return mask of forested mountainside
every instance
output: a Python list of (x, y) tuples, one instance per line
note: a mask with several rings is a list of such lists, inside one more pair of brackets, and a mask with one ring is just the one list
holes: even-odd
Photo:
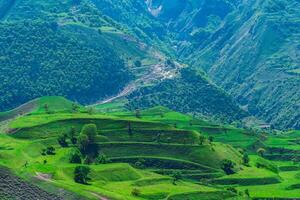
[(149, 87), (144, 87), (130, 94), (128, 98), (129, 102), (128, 104), (129, 108), (147, 108), (159, 105), (167, 107), (185, 113), (190, 113), (196, 115), (200, 113), (204, 116), (211, 118), (215, 117), (224, 121), (230, 121), (242, 119), (242, 118), (247, 116), (248, 114), (240, 109), (237, 105), (225, 92), (210, 84), (207, 81), (204, 77), (192, 70), (184, 68), (180, 72), (180, 76), (173, 79), (168, 79)]
[[(167, 44), (169, 53), (180, 58), (195, 67), (205, 70), (213, 81), (227, 91), (246, 109), (252, 114), (280, 128), (292, 127), (299, 128), (299, 103), (300, 99), (299, 84), (299, 18), (300, 8), (299, 1), (275, 0), (264, 1), (260, 0), (243, 1), (237, 0), (233, 1), (219, 0), (201, 0), (197, 1), (189, 0), (178, 1), (160, 0), (146, 0), (146, 5), (141, 1), (119, 0), (123, 3), (108, 6), (111, 1), (99, 1), (108, 15), (115, 10), (121, 11), (110, 16), (115, 19), (124, 19), (123, 22), (135, 27), (149, 37), (156, 41), (158, 45), (162, 41)], [(139, 11), (135, 18), (130, 17)], [(117, 5), (125, 5), (126, 9)], [(145, 11), (140, 11), (143, 7)]]
[[(113, 64), (116, 73), (102, 74), (102, 83), (114, 84), (112, 80), (121, 81), (118, 85), (110, 85), (111, 91), (105, 92), (95, 89), (85, 92), (90, 92), (89, 99), (91, 103), (117, 93), (128, 84), (132, 73), (139, 76), (145, 74), (144, 67), (136, 74), (134, 69), (128, 69), (135, 59), (143, 60), (152, 57), (141, 49), (142, 55), (137, 56), (124, 48), (113, 48), (124, 39), (110, 42), (111, 38), (103, 39), (101, 33), (121, 33), (126, 38), (131, 38), (139, 44), (149, 47), (153, 47), (175, 60), (179, 60), (191, 67), (203, 70), (207, 73), (209, 79), (228, 93), (247, 111), (251, 114), (274, 125), (278, 128), (299, 128), (299, 60), (299, 0), (269, 0), (265, 1), (259, 0), (244, 1), (240, 0), (229, 1), (225, 0), (137, 0), (87, 0), (43, 1), (23, 0), (17, 1), (0, 1), (2, 24), (11, 23), (19, 23), (24, 20), (53, 21), (52, 26), (57, 27), (59, 34), (69, 28), (67, 37), (87, 39), (90, 31), (101, 30), (98, 36), (86, 43), (87, 48), (95, 48), (97, 44), (109, 52), (113, 49), (117, 50), (116, 54), (112, 53), (117, 59), (121, 58), (125, 61), (123, 66), (121, 59)], [(83, 93), (73, 96), (61, 92), (41, 93), (63, 95), (83, 103), (90, 103), (86, 100), (82, 100)], [(105, 71), (102, 59), (98, 67)], [(79, 28), (82, 36), (75, 35)], [(11, 97), (3, 100), (9, 102)], [(76, 30), (69, 30), (77, 26)], [(84, 45), (78, 42), (77, 46)], [(82, 65), (89, 60), (78, 64)], [(155, 62), (161, 62), (159, 58)], [(196, 94), (192, 96), (200, 98)], [(98, 94), (93, 96), (92, 92)], [(93, 81), (89, 82), (93, 86)]]
[[(190, 98), (182, 100), (175, 98), (166, 105), (172, 108), (185, 108), (181, 111), (219, 117), (227, 121), (240, 120), (244, 113), (228, 95), (201, 75), (194, 76), (199, 78), (197, 90), (188, 79), (180, 79), (173, 80), (173, 75), (165, 80), (164, 73), (168, 74), (170, 70), (174, 71), (170, 73), (180, 74), (180, 67), (176, 69), (168, 69), (166, 63), (177, 63), (161, 52), (170, 52), (168, 45), (163, 46), (163, 41), (158, 39), (164, 35), (159, 31), (165, 29), (164, 24), (158, 21), (147, 9), (147, 4), (142, 1), (124, 1), (120, 4), (115, 4), (115, 1), (84, 0), (80, 1), (46, 1), (21, 0), (19, 1), (3, 1), (0, 8), (3, 12), (0, 28), (0, 37), (5, 39), (1, 40), (0, 61), (1, 70), (0, 77), (4, 80), (1, 86), (0, 109), (5, 110), (15, 107), (32, 99), (47, 95), (59, 95), (84, 104), (94, 103), (107, 98), (113, 97), (119, 93), (126, 95), (133, 92), (128, 98), (132, 109), (143, 108), (159, 104), (166, 100), (166, 96), (155, 97), (156, 101), (146, 98), (140, 103), (131, 103), (140, 97), (140, 93), (133, 90), (142, 91), (146, 88), (155, 88), (160, 90), (161, 94), (168, 94), (172, 96), (182, 92), (190, 94)], [(173, 87), (161, 87), (156, 85), (161, 83), (163, 85), (170, 82)]]
[(201, 66), (217, 84), (221, 86), (238, 100), (240, 104), (246, 107), (251, 113), (264, 119), (278, 127), (289, 127), (300, 128), (300, 76), (299, 72), (300, 54), (300, 25), (299, 21), (300, 5), (299, 1), (291, 1), (277, 0), (275, 1), (249, 1), (240, 6), (239, 10), (234, 11), (226, 18), (221, 26), (202, 43), (198, 43), (193, 49), (182, 54), (187, 57), (196, 66)]
[[(2, 11), (8, 9), (0, 25), (0, 75), (2, 82), (0, 86), (0, 109), (4, 110), (15, 107), (32, 99), (47, 95), (59, 95), (64, 96), (81, 103), (92, 103), (102, 98), (118, 93), (131, 80), (132, 76), (124, 62), (107, 41), (104, 34), (94, 27), (107, 24), (114, 25), (113, 21), (106, 20), (88, 4), (84, 4), (73, 7), (79, 3), (75, 1), (49, 1), (45, 2), (41, 1), (11, 1), (12, 5), (8, 6), (8, 1), (2, 1)], [(85, 24), (87, 27), (76, 25), (80, 23)]]
[[(299, 54), (300, 30), (300, 6), (299, 1), (272, 0), (266, 1), (253, 0), (251, 1), (196, 1), (186, 1), (184, 9), (178, 14), (170, 17), (169, 7), (164, 8), (164, 3), (169, 6), (170, 2), (164, 1), (160, 4), (161, 12), (157, 17), (166, 20), (166, 15), (170, 27), (177, 32), (175, 48), (179, 56), (196, 67), (200, 67), (205, 70), (213, 81), (234, 96), (238, 102), (252, 114), (257, 116), (280, 128), (293, 127), (300, 128), (300, 94), (299, 87), (300, 83), (299, 66), (300, 58)], [(179, 8), (183, 6), (178, 4)]]
[[(64, 27), (58, 28), (55, 23), (25, 21), (20, 23), (4, 24), (0, 24), (0, 61), (1, 71), (0, 75), (2, 82), (0, 92), (0, 109), (5, 109), (16, 106), (35, 98), (46, 95), (58, 95), (65, 96), (83, 103), (91, 103), (96, 101), (103, 97), (117, 93), (130, 80), (130, 76), (125, 67), (124, 63), (112, 49), (107, 46), (104, 42), (92, 44), (90, 40), (80, 33), (76, 34), (69, 30), (69, 27)], [(101, 41), (96, 31), (88, 34), (95, 39)]]
[(200, 200), (300, 199), (300, 78), (300, 0), (0, 0), (0, 199), (41, 200), (51, 199), (82, 200)]

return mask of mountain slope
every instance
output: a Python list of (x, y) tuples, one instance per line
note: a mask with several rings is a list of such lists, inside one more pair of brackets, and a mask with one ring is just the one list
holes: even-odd
[(214, 81), (230, 93), (253, 114), (262, 118), (274, 125), (281, 128), (290, 127), (299, 128), (300, 110), (300, 94), (299, 90), (300, 82), (300, 77), (297, 71), (299, 69), (300, 57), (299, 53), (300, 29), (299, 17), (300, 7), (299, 2), (295, 1), (273, 0), (275, 1), (251, 1), (241, 6), (240, 10), (234, 11), (229, 18), (224, 19), (224, 24), (203, 43), (196, 47), (193, 54), (188, 58), (196, 65), (203, 67)]
[(205, 0), (199, 1), (188, 0), (182, 1), (150, 0), (146, 2), (150, 13), (167, 30), (165, 35), (160, 39), (166, 42), (169, 46), (182, 60), (196, 67), (204, 69), (213, 81), (227, 91), (245, 108), (252, 114), (270, 123), (278, 128), (285, 128), (290, 127), (299, 128), (300, 111), (299, 106), (300, 102), (299, 57), (299, 28), (300, 8), (299, 1), (274, 0), (262, 1), (258, 0), (244, 1), (237, 0), (233, 1), (217, 0), (209, 1)]
[[(57, 27), (55, 22), (51, 23), (29, 22), (23, 22), (1, 24), (0, 29), (1, 44), (0, 57), (0, 76), (2, 81), (0, 96), (0, 108), (1, 110), (17, 106), (31, 99), (46, 95), (61, 95), (83, 103), (90, 103), (98, 100), (103, 97), (111, 95), (118, 92), (130, 79), (130, 74), (122, 61), (114, 51), (103, 40), (97, 31), (89, 31), (89, 39), (82, 33), (75, 33), (69, 26)], [(83, 28), (78, 27), (77, 31), (87, 32)], [(99, 43), (91, 44), (92, 40), (97, 40)]]
[[(158, 20), (148, 12), (146, 3), (142, 1), (120, 0), (119, 4), (108, 0), (100, 1), (96, 0), (68, 1), (57, 2), (52, 0), (46, 1), (20, 0), (7, 9), (5, 17), (0, 25), (2, 41), (0, 55), (0, 75), (5, 83), (1, 86), (0, 111), (17, 106), (31, 99), (46, 95), (57, 95), (64, 96), (83, 104), (87, 104), (106, 101), (117, 97), (121, 97), (146, 86), (153, 87), (166, 79), (174, 79), (182, 66), (166, 56), (162, 52), (169, 52), (173, 51), (165, 45), (161, 38), (168, 34), (165, 30), (166, 25)], [(201, 79), (198, 83), (199, 89), (208, 88), (209, 92), (204, 92), (205, 98), (199, 94), (200, 90), (187, 89), (192, 95), (197, 104), (190, 104), (183, 112), (195, 112), (202, 115), (218, 116), (224, 119), (241, 119), (243, 111), (225, 94), (199, 74), (197, 78)], [(190, 100), (180, 102), (175, 101), (170, 104), (180, 103), (177, 108), (181, 107)], [(182, 87), (188, 87), (190, 80), (184, 79)], [(160, 88), (162, 93), (169, 92), (169, 88)], [(173, 88), (174, 92), (181, 92), (176, 87), (176, 79)], [(222, 105), (225, 109), (216, 109), (216, 104)], [(12, 41), (9, 33), (13, 33), (16, 41)], [(138, 107), (152, 106), (152, 104), (145, 103)], [(129, 100), (135, 98), (136, 92), (129, 96)], [(165, 97), (161, 97), (157, 104), (161, 103)], [(224, 103), (221, 99), (227, 99), (229, 104)], [(141, 66), (136, 65), (136, 61), (141, 61)], [(238, 113), (233, 118), (232, 112)], [(23, 95), (19, 96), (22, 90)]]
[(148, 87), (144, 87), (130, 94), (128, 98), (129, 100), (128, 106), (132, 109), (152, 107), (159, 105), (165, 106), (171, 109), (186, 113), (200, 114), (207, 117), (215, 117), (224, 121), (228, 121), (237, 120), (247, 116), (247, 113), (241, 110), (237, 105), (226, 93), (210, 83), (200, 74), (193, 70), (187, 69), (182, 69), (179, 76), (173, 79), (167, 79), (155, 85)]

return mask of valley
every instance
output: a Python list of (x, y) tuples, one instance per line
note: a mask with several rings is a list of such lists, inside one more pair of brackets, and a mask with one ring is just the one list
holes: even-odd
[(0, 186), (0, 200), (50, 200), (54, 199), (77, 200), (206, 200), (300, 200), (300, 75), (299, 71), (300, 39), (300, 4), (299, 0), (92, 0), (0, 0)]

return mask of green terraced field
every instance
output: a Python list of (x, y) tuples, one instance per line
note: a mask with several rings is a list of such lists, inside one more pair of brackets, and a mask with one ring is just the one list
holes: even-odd
[[(17, 176), (34, 182), (45, 190), (55, 192), (59, 188), (75, 193), (79, 196), (90, 199), (106, 198), (111, 199), (141, 199), (195, 200), (202, 199), (248, 199), (243, 191), (248, 190), (251, 198), (283, 198), (288, 197), (295, 198), (299, 197), (300, 166), (295, 162), (281, 160), (267, 160), (270, 150), (278, 145), (289, 150), (296, 150), (296, 148), (290, 148), (289, 140), (295, 142), (299, 136), (298, 132), (285, 133), (279, 137), (271, 135), (264, 139), (262, 143), (266, 149), (265, 159), (256, 155), (255, 151), (250, 149), (262, 137), (249, 131), (236, 128), (230, 125), (220, 125), (159, 107), (141, 111), (141, 116), (137, 118), (135, 112), (122, 111), (103, 113), (103, 108), (110, 108), (119, 107), (120, 103), (98, 106), (93, 114), (82, 107), (74, 113), (72, 109), (72, 103), (62, 98), (47, 97), (40, 100), (31, 112), (26, 115), (11, 119), (7, 122), (10, 134), (0, 134), (0, 164), (11, 169)], [(97, 134), (96, 141), (100, 153), (111, 159), (109, 164), (94, 164), (88, 165), (91, 169), (89, 184), (83, 185), (73, 182), (73, 171), (78, 164), (69, 164), (69, 158), (76, 148), (73, 144), (63, 148), (58, 144), (57, 138), (64, 133), (68, 133), (72, 127), (78, 135), (83, 126), (92, 123), (97, 126)], [(235, 163), (235, 174), (225, 175), (221, 164), (224, 159), (229, 159)], [(241, 148), (248, 149), (250, 161), (249, 166), (242, 165), (242, 159)], [(51, 146), (56, 147), (55, 155), (41, 155), (42, 149)], [(180, 173), (182, 177), (175, 186), (172, 177), (174, 173)], [(52, 106), (52, 112), (48, 114), (44, 109), (45, 102)], [(202, 136), (207, 137), (201, 145), (200, 141)], [(208, 140), (209, 136), (213, 136), (213, 143)], [(235, 188), (237, 193), (231, 191), (227, 188)], [(131, 194), (134, 190), (138, 191), (138, 195)], [(129, 123), (131, 128), (129, 133)]]

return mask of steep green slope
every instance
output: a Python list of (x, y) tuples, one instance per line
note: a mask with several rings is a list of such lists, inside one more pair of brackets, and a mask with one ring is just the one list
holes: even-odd
[[(113, 50), (103, 41), (97, 36), (98, 32), (90, 33), (92, 37), (100, 42), (92, 45), (90, 40), (84, 38), (84, 35), (70, 32), (67, 27), (60, 28), (56, 23), (22, 22), (21, 23), (3, 24), (0, 27), (1, 46), (0, 55), (0, 59), (1, 71), (0, 76), (3, 81), (1, 85), (0, 109), (5, 109), (13, 107), (40, 96), (49, 95), (61, 95), (80, 102), (81, 103), (90, 103), (98, 100), (101, 98), (117, 93), (130, 80), (130, 76), (123, 62)], [(19, 94), (22, 90), (22, 95)]]
[[(111, 1), (63, 1), (59, 2), (51, 0), (46, 2), (42, 1), (21, 0), (11, 6), (0, 25), (3, 49), (0, 53), (0, 63), (2, 67), (0, 73), (1, 78), (5, 81), (1, 88), (0, 111), (17, 106), (31, 99), (46, 95), (61, 95), (83, 104), (94, 103), (107, 98), (114, 97), (119, 93), (125, 96), (131, 92), (144, 86), (155, 85), (167, 77), (172, 79), (181, 66), (168, 61), (164, 54), (156, 50), (153, 45), (162, 51), (169, 52), (170, 48), (165, 48), (161, 39), (166, 33), (160, 33), (167, 28), (147, 11), (147, 6), (144, 2), (122, 1), (118, 4)], [(180, 108), (184, 104), (189, 105), (179, 111), (190, 112), (232, 120), (241, 119), (243, 111), (224, 93), (200, 75), (194, 76), (191, 71), (191, 76), (184, 79), (171, 80), (172, 90), (177, 93), (176, 85), (181, 84), (181, 88), (190, 87), (187, 91), (191, 93), (194, 99), (194, 103), (190, 103), (187, 99), (181, 102), (175, 99), (170, 104), (180, 103), (177, 107), (171, 106), (171, 108)], [(149, 107), (160, 104), (166, 97), (160, 97), (154, 104), (147, 101), (138, 103), (140, 107)], [(190, 77), (199, 78), (197, 85), (199, 89), (195, 91), (189, 81)], [(170, 93), (170, 88), (157, 86), (155, 90), (159, 89), (163, 93)], [(137, 99), (139, 92), (135, 92), (129, 99)], [(142, 61), (142, 65), (138, 67), (134, 65), (137, 60)], [(20, 99), (19, 95), (20, 91), (25, 91)], [(12, 42), (10, 37), (16, 38), (16, 42)], [(224, 106), (219, 110), (217, 104)], [(129, 81), (136, 77), (136, 81)], [(207, 86), (209, 91), (204, 91)]]
[(152, 107), (161, 105), (180, 112), (200, 114), (210, 117), (215, 117), (224, 121), (238, 120), (247, 115), (247, 113), (241, 110), (231, 98), (224, 92), (208, 82), (202, 75), (196, 73), (196, 71), (188, 69), (182, 69), (179, 77), (165, 80), (156, 85), (142, 88), (130, 94), (128, 98), (129, 100), (128, 107), (132, 109)]
[[(36, 110), (10, 122), (9, 127), (15, 130), (8, 135), (0, 134), (0, 165), (10, 168), (16, 175), (45, 190), (59, 195), (65, 199), (74, 199), (78, 197), (85, 199), (97, 199), (101, 198), (134, 200), (171, 199), (247, 199), (248, 195), (252, 198), (299, 198), (299, 167), (296, 160), (290, 161), (291, 154), (298, 160), (299, 150), (297, 143), (299, 136), (299, 131), (266, 135), (228, 125), (218, 125), (214, 123), (176, 112), (163, 107), (156, 107), (140, 111), (138, 118), (135, 112), (111, 110), (111, 113), (97, 113), (101, 106), (91, 112), (70, 109), (73, 103), (59, 97), (47, 97), (36, 100)], [(97, 127), (96, 143), (99, 148), (99, 154), (106, 157), (108, 164), (71, 164), (69, 160), (77, 145), (73, 145), (67, 138), (68, 146), (60, 146), (57, 139), (63, 134), (68, 134), (72, 128), (77, 137), (84, 125), (94, 123)], [(74, 167), (79, 166), (89, 166), (91, 170), (89, 184), (84, 185), (73, 182)], [(223, 165), (224, 158), (234, 162), (234, 174), (225, 175)], [(55, 154), (47, 155), (41, 153), (46, 147), (55, 147)], [(247, 150), (249, 154), (249, 164), (243, 163), (242, 156)], [(260, 156), (256, 155), (255, 150), (260, 147), (264, 147), (266, 151)], [(173, 178), (175, 173), (179, 173), (181, 178), (174, 185)], [(52, 112), (46, 112), (43, 108), (46, 103), (52, 108)], [(14, 199), (19, 193), (10, 194)], [(276, 153), (280, 151), (283, 153), (281, 157)], [(258, 145), (257, 139), (263, 146)], [(201, 143), (202, 136), (206, 136)], [(26, 192), (23, 196), (30, 196)], [(110, 109), (115, 105), (110, 104)], [(103, 109), (108, 107), (103, 105)]]
[(0, 112), (0, 122), (13, 119), (21, 115), (23, 115), (35, 113), (39, 113), (66, 112), (71, 112), (78, 111), (83, 108), (82, 107), (62, 97), (58, 97), (55, 96), (51, 97), (43, 97), (35, 99), (24, 104), (12, 110), (5, 112)]
[[(231, 146), (215, 142), (211, 143), (205, 140), (202, 144), (198, 144), (200, 134), (196, 131), (175, 128), (165, 123), (158, 121), (154, 113), (156, 109), (142, 111), (142, 118), (136, 118), (133, 113), (119, 113), (120, 117), (112, 115), (68, 111), (70, 104), (66, 101), (57, 97), (46, 97), (38, 100), (38, 104), (47, 104), (53, 108), (53, 112), (35, 112), (18, 118), (10, 123), (10, 128), (15, 128), (15, 132), (9, 135), (0, 134), (0, 164), (8, 167), (19, 176), (41, 186), (48, 191), (57, 192), (59, 187), (72, 192), (87, 199), (97, 199), (101, 198), (116, 199), (140, 200), (163, 199), (178, 199), (182, 194), (187, 198), (200, 198), (205, 195), (208, 199), (229, 199), (238, 195), (221, 188), (193, 183), (204, 177), (216, 178), (225, 175), (220, 165), (224, 159), (229, 159), (236, 163), (236, 170), (240, 170), (241, 162), (241, 154)], [(105, 164), (75, 164), (69, 163), (70, 156), (76, 149), (76, 145), (71, 144), (66, 147), (61, 147), (57, 141), (58, 137), (74, 128), (77, 136), (83, 126), (89, 123), (94, 123), (98, 128), (96, 139), (100, 155), (105, 155), (110, 161)], [(73, 179), (73, 170), (80, 165), (89, 166), (91, 170), (89, 184), (85, 185), (75, 183)], [(42, 149), (50, 146), (55, 147), (55, 155), (41, 155)], [(174, 184), (172, 176), (173, 172), (182, 173), (182, 178)], [(165, 109), (167, 121), (172, 119), (172, 111)], [(60, 197), (68, 199), (69, 192), (59, 192)], [(132, 129), (131, 133), (127, 132), (129, 122)], [(132, 192), (138, 190), (137, 195)], [(178, 113), (185, 118), (189, 117)]]
[(298, 71), (299, 57), (298, 53), (299, 29), (299, 1), (273, 0), (263, 1), (257, 0), (249, 1), (203, 0), (199, 1), (189, 0), (180, 1), (158, 0), (149, 0), (145, 2), (125, 0), (120, 0), (116, 5), (112, 5), (111, 1), (95, 1), (98, 8), (116, 20), (133, 27), (145, 40), (154, 44), (172, 55), (177, 55), (185, 62), (205, 70), (213, 81), (235, 97), (238, 102), (251, 113), (279, 128), (291, 127), (299, 129), (299, 75)]
[(219, 30), (214, 33), (203, 44), (199, 43), (196, 52), (189, 57), (195, 65), (203, 67), (214, 81), (232, 94), (243, 105), (252, 113), (266, 120), (272, 124), (280, 128), (289, 127), (299, 128), (299, 101), (300, 97), (299, 88), (300, 83), (299, 74), (292, 72), (298, 69), (299, 61), (299, 49), (298, 44), (300, 40), (299, 35), (299, 2), (295, 1), (273, 0), (275, 1), (259, 1), (249, 2), (241, 6), (241, 10), (233, 11), (230, 17), (224, 19), (224, 25)]

